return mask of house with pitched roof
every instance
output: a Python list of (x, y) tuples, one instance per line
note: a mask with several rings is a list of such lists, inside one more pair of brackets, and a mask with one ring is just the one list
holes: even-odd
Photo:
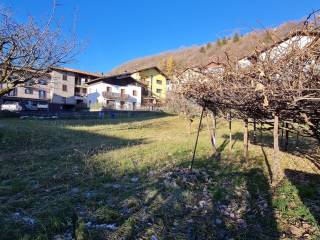
[(108, 76), (99, 78), (91, 81), (87, 83), (88, 87), (87, 98), (87, 104), (90, 109), (96, 108), (100, 110), (103, 109), (126, 110), (135, 110), (140, 109), (142, 101), (142, 88), (144, 87), (140, 82), (133, 78), (129, 75), (116, 75), (114, 76)]

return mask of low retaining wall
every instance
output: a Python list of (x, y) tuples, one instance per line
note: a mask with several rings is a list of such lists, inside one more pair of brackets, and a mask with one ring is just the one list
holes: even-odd
[(164, 113), (159, 111), (158, 112), (150, 111), (138, 111), (116, 110), (106, 110), (104, 111), (94, 111), (90, 112), (88, 111), (84, 112), (64, 111), (52, 113), (47, 111), (24, 111), (12, 113), (13, 112), (0, 112), (0, 117), (12, 117), (29, 118), (52, 119), (93, 119), (114, 118), (131, 117), (135, 117), (162, 114)]

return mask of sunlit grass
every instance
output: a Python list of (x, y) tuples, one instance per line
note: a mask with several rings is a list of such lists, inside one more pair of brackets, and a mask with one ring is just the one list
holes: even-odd
[[(0, 232), (6, 233), (6, 239), (17, 239), (28, 236), (32, 237), (36, 236), (40, 239), (51, 239), (53, 235), (72, 227), (73, 210), (78, 207), (86, 209), (103, 221), (115, 220), (121, 223), (123, 234), (137, 234), (133, 229), (140, 216), (133, 215), (127, 218), (120, 216), (118, 210), (124, 206), (135, 211), (143, 204), (147, 205), (150, 212), (154, 212), (163, 217), (170, 209), (172, 214), (183, 215), (183, 206), (178, 202), (192, 204), (195, 200), (194, 192), (187, 190), (164, 190), (158, 186), (157, 177), (150, 176), (150, 172), (160, 172), (174, 167), (189, 166), (195, 139), (197, 120), (193, 125), (193, 133), (189, 134), (184, 120), (176, 116), (164, 116), (159, 115), (147, 117), (97, 120), (57, 120), (51, 121), (10, 119), (0, 120), (0, 140), (1, 144), (0, 155)], [(244, 162), (242, 156), (242, 123), (236, 120), (233, 124), (234, 139), (232, 153), (228, 152), (227, 122), (219, 120), (217, 132), (218, 147), (225, 142), (221, 162), (217, 162), (213, 157), (206, 125), (202, 126), (196, 157), (195, 167), (207, 169), (215, 180), (209, 190), (213, 202), (222, 202), (234, 195), (233, 190), (242, 186), (253, 189), (252, 206), (259, 194), (266, 198), (270, 197), (274, 208), (281, 218), (296, 221), (303, 219), (318, 227), (317, 221), (308, 208), (300, 198), (315, 198), (319, 185), (312, 185), (308, 188), (298, 188), (287, 179), (272, 195), (268, 181), (269, 177), (265, 157), (260, 146), (250, 144), (249, 162)], [(286, 153), (281, 154), (283, 168), (310, 173), (320, 172), (311, 163), (302, 157)], [(31, 230), (22, 223), (11, 220), (16, 211), (31, 216), (37, 221), (39, 228)], [(268, 161), (272, 166), (272, 151), (270, 143), (266, 141), (264, 149)], [(150, 227), (144, 230), (148, 236), (158, 230)], [(125, 187), (123, 191), (112, 187), (115, 183)], [(166, 225), (166, 219), (162, 217), (157, 226)], [(229, 182), (230, 191), (225, 191), (225, 182)], [(134, 177), (138, 177), (138, 183), (130, 180)], [(79, 228), (83, 227), (83, 223), (79, 223)], [(281, 221), (277, 219), (279, 226)]]

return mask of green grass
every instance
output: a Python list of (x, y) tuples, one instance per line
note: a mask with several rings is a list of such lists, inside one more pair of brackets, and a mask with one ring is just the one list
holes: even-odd
[[(311, 235), (316, 237), (318, 233), (320, 213), (317, 207), (311, 207), (318, 201), (319, 189), (319, 181), (306, 182), (289, 177), (275, 190), (271, 189), (268, 178), (268, 172), (260, 146), (250, 145), (250, 162), (243, 162), (241, 141), (242, 123), (236, 122), (232, 125), (235, 136), (232, 154), (228, 154), (228, 147), (225, 142), (227, 131), (227, 123), (221, 120), (218, 125), (218, 146), (222, 146), (222, 159), (218, 162), (212, 158), (212, 152), (206, 127), (201, 130), (195, 165), (195, 169), (205, 169), (214, 181), (207, 187), (210, 197), (210, 205), (206, 212), (187, 208), (198, 204), (204, 185), (200, 184), (195, 188), (172, 188), (164, 185), (160, 177), (162, 172), (178, 167), (187, 167), (190, 163), (195, 137), (196, 123), (193, 127), (193, 133), (189, 134), (184, 120), (175, 116), (149, 115), (140, 117), (98, 120), (29, 120), (7, 119), (0, 120), (0, 227), (1, 239), (52, 239), (54, 235), (69, 231), (77, 233), (79, 239), (105, 239), (107, 234), (108, 239), (117, 239), (121, 237), (129, 239), (150, 238), (154, 234), (160, 239), (223, 239), (227, 237), (238, 239), (278, 239), (283, 232), (292, 238), (287, 226), (305, 221), (315, 229)], [(227, 205), (235, 202), (247, 210), (240, 216), (248, 224), (247, 228), (239, 230), (238, 224), (217, 212), (217, 206), (223, 204)], [(87, 230), (85, 224), (91, 221), (100, 224), (117, 224), (117, 231), (105, 232), (95, 229)], [(290, 154), (283, 154), (284, 169), (290, 165), (295, 156)], [(223, 226), (216, 226), (212, 223), (218, 216), (223, 222)], [(22, 217), (34, 219), (36, 223), (29, 225)], [(272, 149), (265, 147), (267, 158), (271, 158)], [(261, 201), (267, 205), (266, 210), (261, 210)], [(311, 172), (313, 168), (308, 165), (307, 169)], [(236, 194), (241, 190), (246, 195)], [(13, 217), (18, 213), (21, 217)]]

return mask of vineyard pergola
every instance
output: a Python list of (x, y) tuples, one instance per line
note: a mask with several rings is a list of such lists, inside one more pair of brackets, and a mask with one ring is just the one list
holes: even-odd
[[(232, 57), (231, 53), (226, 53), (227, 60), (214, 70), (200, 67), (186, 71), (179, 77), (181, 84), (179, 90), (185, 97), (197, 103), (205, 109), (212, 111), (213, 115), (221, 114), (228, 117), (231, 127), (231, 117), (244, 120), (244, 158), (248, 159), (248, 123), (253, 121), (255, 130), (257, 122), (271, 124), (273, 128), (274, 155), (273, 160), (273, 184), (279, 182), (283, 175), (280, 165), (279, 154), (279, 122), (283, 122), (287, 137), (287, 131), (295, 131), (301, 135), (314, 137), (320, 142), (320, 34), (316, 16), (311, 20), (311, 14), (299, 30), (291, 32), (287, 38), (279, 40), (274, 36), (277, 41), (271, 47), (258, 51), (246, 58), (239, 61)], [(260, 45), (256, 49), (263, 49)]]

